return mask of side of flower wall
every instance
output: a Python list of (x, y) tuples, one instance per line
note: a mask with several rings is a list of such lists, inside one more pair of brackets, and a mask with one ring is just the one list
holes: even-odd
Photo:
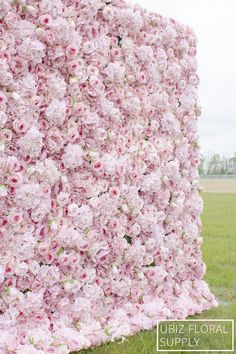
[(191, 29), (175, 21), (147, 11), (137, 6), (132, 7), (121, 0), (41, 0), (17, 1), (3, 0), (0, 5), (0, 283), (0, 353), (32, 354), (37, 353), (65, 353), (119, 338), (155, 326), (157, 319), (172, 318), (184, 318), (215, 306), (216, 302), (203, 278), (205, 269), (201, 256), (201, 220), (202, 202), (198, 192), (199, 185), (197, 168), (199, 160), (197, 123), (200, 112), (197, 95), (196, 39)]

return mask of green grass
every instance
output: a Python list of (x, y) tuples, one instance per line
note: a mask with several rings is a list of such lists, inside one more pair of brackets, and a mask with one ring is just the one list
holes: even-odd
[[(207, 265), (207, 272), (205, 278), (209, 284), (211, 289), (219, 301), (219, 307), (205, 312), (193, 318), (226, 319), (236, 319), (236, 194), (227, 194), (203, 193), (204, 205), (204, 211), (202, 215), (202, 220), (203, 224), (202, 233), (204, 241), (202, 249), (204, 261)], [(156, 330), (140, 332), (136, 335), (129, 337), (122, 343), (108, 343), (94, 349), (83, 350), (78, 353), (83, 354), (152, 354), (156, 353)]]

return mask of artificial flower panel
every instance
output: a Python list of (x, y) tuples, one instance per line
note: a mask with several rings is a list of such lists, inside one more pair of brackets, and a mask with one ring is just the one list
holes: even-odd
[(199, 195), (198, 172), (199, 156), (197, 123), (200, 112), (197, 95), (198, 77), (196, 73), (196, 38), (191, 29), (174, 21), (119, 0), (62, 0), (23, 1), (2, 0), (0, 6), (0, 235), (1, 240), (0, 251), (0, 349), (2, 354), (62, 354), (114, 340), (155, 326), (157, 319), (184, 318), (215, 306), (216, 302), (203, 278), (205, 270), (201, 255), (201, 222), (202, 200)]

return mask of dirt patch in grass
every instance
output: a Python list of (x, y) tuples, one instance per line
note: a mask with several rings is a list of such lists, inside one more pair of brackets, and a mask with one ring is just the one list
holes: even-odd
[(200, 184), (203, 188), (204, 193), (205, 192), (216, 193), (236, 193), (236, 179), (200, 179)]

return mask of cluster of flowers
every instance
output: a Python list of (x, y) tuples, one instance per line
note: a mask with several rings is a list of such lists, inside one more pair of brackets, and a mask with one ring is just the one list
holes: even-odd
[(185, 317), (215, 306), (216, 302), (207, 285), (202, 279), (205, 271), (200, 249), (202, 241), (200, 236), (202, 201), (198, 193), (198, 145), (197, 122), (200, 112), (197, 96), (198, 77), (196, 73), (196, 39), (191, 29), (176, 22), (136, 6), (127, 5), (123, 0), (2, 0), (0, 6), (0, 252), (0, 353), (33, 354), (61, 354), (109, 341), (155, 326), (157, 319)]

